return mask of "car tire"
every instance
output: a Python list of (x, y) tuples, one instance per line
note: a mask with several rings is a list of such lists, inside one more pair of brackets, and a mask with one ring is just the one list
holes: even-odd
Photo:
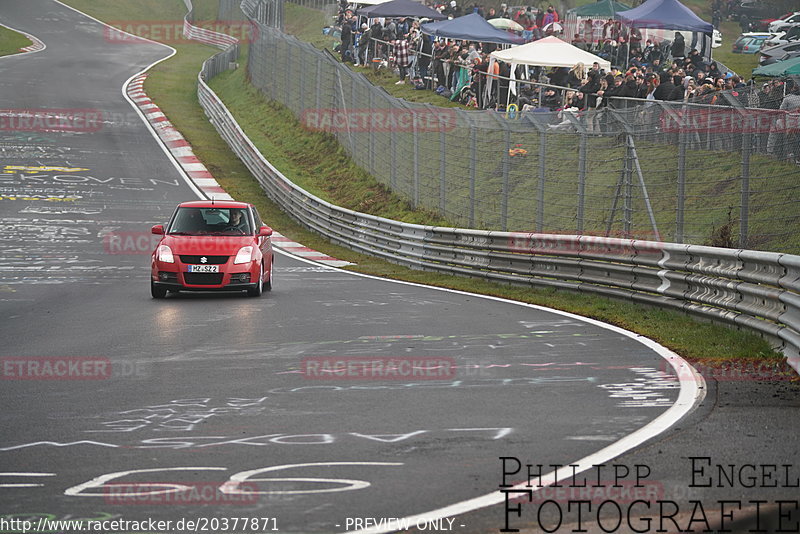
[(264, 291), (271, 291), (273, 288), (273, 278), (274, 262), (274, 258), (271, 263), (269, 277), (267, 281), (264, 285)]
[(246, 289), (248, 296), (253, 297), (258, 297), (262, 295), (264, 286), (263, 281), (263, 262), (261, 263), (259, 272), (258, 281), (254, 287)]
[(160, 299), (165, 298), (168, 289), (158, 286), (151, 280), (151, 294), (152, 298), (156, 299)]

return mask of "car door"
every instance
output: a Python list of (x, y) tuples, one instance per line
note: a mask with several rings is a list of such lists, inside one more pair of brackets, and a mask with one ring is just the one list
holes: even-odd
[(264, 225), (257, 210), (254, 206), (251, 206), (251, 210), (256, 232), (256, 238), (258, 241), (258, 245), (263, 257), (267, 258), (271, 261), (272, 254), (271, 239), (270, 237), (260, 236), (258, 234), (260, 227)]

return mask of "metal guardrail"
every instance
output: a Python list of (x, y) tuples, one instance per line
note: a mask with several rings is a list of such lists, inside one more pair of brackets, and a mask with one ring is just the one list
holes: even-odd
[(426, 226), (395, 221), (338, 207), (311, 194), (294, 184), (267, 161), (244, 132), (225, 106), (200, 75), (197, 80), (199, 101), (213, 125), (258, 181), (268, 196), (303, 225), (338, 244), (406, 266), (509, 283), (551, 287), (585, 292), (678, 310), (697, 316), (758, 332), (782, 350), (791, 366), (800, 373), (800, 256), (786, 254), (602, 237), (490, 231)]

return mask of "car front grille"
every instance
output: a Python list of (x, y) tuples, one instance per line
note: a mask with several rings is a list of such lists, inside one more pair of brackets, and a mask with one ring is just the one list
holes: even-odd
[(183, 274), (185, 283), (195, 285), (218, 285), (222, 283), (223, 277), (223, 273), (194, 273), (184, 272)]
[[(209, 255), (205, 256), (195, 255), (180, 255), (181, 261), (186, 264), (201, 264), (218, 265), (225, 264), (230, 256), (215, 256)], [(206, 258), (205, 262), (202, 261), (201, 258)]]

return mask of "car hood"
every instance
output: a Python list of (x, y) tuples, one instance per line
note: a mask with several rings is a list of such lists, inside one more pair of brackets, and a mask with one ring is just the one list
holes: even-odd
[(255, 240), (254, 236), (183, 236), (167, 235), (162, 239), (161, 244), (169, 246), (173, 254), (186, 255), (235, 255), (242, 246), (255, 245)]

